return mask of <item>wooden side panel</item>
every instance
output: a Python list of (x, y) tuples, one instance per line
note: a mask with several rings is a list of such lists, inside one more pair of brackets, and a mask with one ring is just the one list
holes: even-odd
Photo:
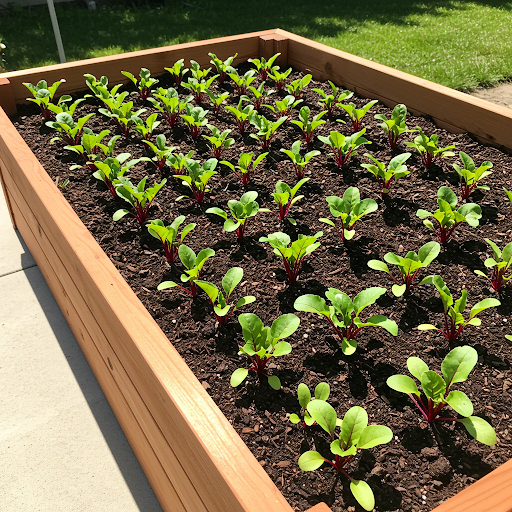
[(326, 504), (322, 502), (307, 510), (306, 512), (331, 512), (331, 510)]
[[(17, 226), (15, 220), (7, 187), (4, 181), (2, 172), (8, 172), (5, 168), (3, 163), (0, 158), (0, 182), (4, 195), (11, 222), (12, 225), (14, 229), (17, 229)], [(4, 167), (4, 171), (1, 169)]]
[(0, 77), (0, 105), (8, 115), (13, 115), (17, 111), (14, 98), (10, 81), (4, 77)]

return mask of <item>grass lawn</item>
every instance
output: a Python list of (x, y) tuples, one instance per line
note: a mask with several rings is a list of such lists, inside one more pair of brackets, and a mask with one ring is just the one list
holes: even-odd
[[(105, 4), (94, 11), (88, 11), (82, 2), (55, 5), (68, 61), (278, 27), (323, 43), (456, 89), (469, 90), (478, 86), (495, 84), (512, 76), (512, 2), (494, 0), (468, 1), (454, 0), (368, 0), (360, 4), (346, 0), (286, 1), (265, 0), (244, 2), (238, 0), (189, 0), (185, 3), (167, 0), (166, 6)], [(57, 51), (47, 7), (43, 5), (26, 9), (17, 8), (7, 17), (0, 17), (0, 38), (7, 47), (5, 53), (8, 69), (12, 70), (45, 65), (58, 62)]]

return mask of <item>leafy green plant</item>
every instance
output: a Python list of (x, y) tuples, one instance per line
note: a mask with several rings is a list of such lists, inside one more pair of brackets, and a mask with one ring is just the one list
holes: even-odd
[(112, 110), (112, 105), (118, 105), (122, 104), (128, 95), (127, 91), (120, 93), (118, 92), (122, 85), (123, 84), (116, 84), (110, 91), (108, 88), (108, 79), (106, 76), (102, 76), (99, 80), (93, 75), (89, 74), (82, 75), (86, 78), (86, 84), (92, 92), (93, 96), (89, 95), (85, 95), (85, 98), (94, 97), (102, 101), (109, 110)]
[[(336, 412), (332, 406), (323, 400), (313, 400), (308, 403), (307, 408), (309, 413), (319, 426), (329, 434), (331, 443), (330, 445), (331, 457), (325, 458), (318, 452), (313, 450), (304, 452), (299, 458), (298, 463), (300, 468), (304, 471), (313, 471), (319, 468), (326, 462), (332, 466), (338, 474), (342, 474), (350, 480), (350, 489), (357, 502), (367, 511), (372, 511), (375, 506), (375, 500), (373, 492), (368, 484), (364, 481), (355, 479), (345, 470), (346, 466), (360, 450), (367, 449), (390, 442), (393, 437), (393, 433), (388, 427), (380, 425), (368, 425), (368, 415), (363, 408), (356, 406), (349, 409), (342, 420), (337, 418)], [(336, 427), (341, 429), (336, 439)]]
[(151, 88), (160, 81), (151, 77), (151, 72), (145, 68), (141, 68), (138, 80), (132, 73), (125, 71), (121, 71), (122, 74), (131, 80), (138, 91), (140, 98), (144, 100), (147, 99), (151, 92)]
[(184, 227), (179, 234), (179, 229), (185, 220), (185, 216), (182, 215), (175, 218), (171, 224), (167, 226), (160, 219), (150, 220), (147, 226), (149, 233), (154, 237), (160, 240), (162, 244), (166, 258), (169, 264), (173, 265), (178, 255), (179, 248), (188, 234), (196, 227), (196, 223), (191, 223)]
[(250, 102), (254, 107), (255, 110), (259, 110), (262, 105), (263, 100), (277, 91), (270, 89), (265, 89), (265, 82), (263, 82), (257, 87), (249, 86), (248, 88), (251, 92), (253, 97), (252, 98), (247, 95), (242, 95), (241, 98), (242, 100)]
[(73, 116), (76, 109), (80, 104), (86, 100), (86, 98), (81, 98), (77, 99), (72, 103), (68, 104), (72, 99), (72, 97), (68, 95), (64, 95), (59, 98), (56, 104), (48, 103), (47, 108), (55, 115), (63, 112), (67, 113), (72, 116)]
[[(426, 219), (422, 222), (430, 229), (433, 230), (441, 244), (445, 244), (459, 224), (464, 223), (476, 228), (482, 215), (480, 206), (474, 203), (466, 203), (456, 210), (457, 202), (457, 198), (455, 193), (450, 188), (443, 186), (438, 191), (438, 201), (439, 209), (432, 213), (422, 209), (419, 209), (416, 214), (420, 219)], [(435, 224), (428, 218), (432, 217), (436, 224)]]
[[(360, 109), (357, 108), (355, 104), (351, 102), (347, 105), (348, 104), (338, 103), (336, 106), (346, 111), (351, 121), (352, 125), (352, 134), (360, 131), (362, 127), (362, 121), (364, 117), (368, 112), (379, 100), (372, 100), (369, 102)], [(341, 120), (336, 120), (344, 124), (345, 124), (345, 121)]]
[(505, 191), (510, 202), (512, 203), (512, 191), (508, 191), (507, 189), (503, 187), (504, 191)]
[(382, 315), (375, 315), (369, 318), (364, 322), (359, 318), (364, 309), (375, 303), (378, 298), (386, 293), (386, 288), (372, 287), (362, 291), (352, 299), (345, 293), (335, 288), (329, 288), (325, 295), (332, 305), (328, 306), (325, 300), (318, 295), (308, 294), (298, 297), (293, 305), (296, 310), (313, 313), (325, 318), (330, 324), (335, 334), (341, 342), (341, 347), (344, 355), (352, 355), (357, 349), (356, 335), (365, 327), (381, 327), (394, 336), (398, 334), (398, 327), (396, 323)]
[(180, 113), (186, 110), (188, 104), (192, 101), (193, 97), (192, 95), (187, 96), (183, 101), (180, 101), (178, 93), (174, 88), (170, 88), (166, 89), (162, 88), (158, 88), (154, 94), (155, 98), (147, 98), (149, 102), (151, 102), (153, 106), (161, 112), (170, 127), (174, 127), (179, 118)]
[(473, 159), (468, 155), (462, 151), (458, 153), (463, 165), (462, 169), (458, 164), (454, 163), (453, 166), (460, 178), (460, 185), (461, 197), (463, 200), (467, 199), (474, 189), (489, 190), (488, 186), (477, 185), (479, 184), (477, 183), (492, 173), (493, 172), (488, 170), (494, 167), (492, 163), (488, 161), (483, 162), (477, 170)]
[(254, 191), (249, 191), (242, 195), (240, 200), (228, 200), (228, 207), (233, 219), (228, 219), (228, 214), (218, 207), (213, 207), (206, 210), (206, 213), (211, 213), (219, 216), (225, 220), (224, 225), (224, 230), (229, 233), (235, 231), (238, 240), (243, 238), (248, 218), (255, 216), (258, 212), (259, 206), (256, 200), (258, 194)]
[(281, 100), (275, 100), (275, 107), (271, 105), (267, 104), (261, 105), (269, 109), (275, 114), (281, 116), (289, 117), (292, 109), (297, 107), (297, 106), (304, 101), (301, 99), (297, 99), (292, 95), (287, 95)]
[(420, 155), (425, 168), (430, 168), (433, 163), (439, 158), (445, 158), (455, 156), (454, 152), (448, 150), (455, 148), (453, 144), (444, 148), (438, 148), (439, 139), (436, 134), (432, 134), (430, 138), (426, 136), (420, 127), (416, 125), (416, 129), (419, 133), (419, 135), (415, 137), (414, 142), (407, 142), (406, 145), (417, 150)]
[(223, 61), (214, 54), (215, 53), (207, 53), (211, 58), (210, 63), (215, 66), (216, 70), (217, 70), (219, 79), (219, 83), (223, 84), (234, 60), (237, 57), (238, 53), (234, 53), (236, 54)]
[(208, 89), (206, 92), (209, 97), (213, 107), (214, 107), (214, 114), (217, 116), (219, 113), (222, 105), (229, 97), (229, 93), (227, 92), (222, 93), (217, 95), (212, 91)]
[(193, 297), (197, 294), (199, 288), (197, 284), (204, 265), (208, 258), (212, 257), (216, 252), (212, 249), (208, 248), (202, 250), (196, 255), (192, 249), (182, 243), (178, 249), (178, 256), (186, 271), (180, 276), (181, 283), (189, 283), (189, 290), (173, 281), (165, 281), (159, 284), (157, 288), (159, 290), (163, 290), (175, 287), (177, 287), (184, 291)]
[(294, 80), (289, 84), (285, 86), (290, 95), (293, 95), (296, 99), (300, 99), (302, 96), (304, 91), (309, 84), (312, 78), (312, 74), (306, 74), (301, 78)]
[(114, 198), (118, 197), (116, 189), (116, 185), (120, 178), (124, 176), (125, 172), (140, 161), (140, 159), (133, 159), (127, 162), (128, 158), (132, 155), (128, 153), (123, 153), (114, 157), (108, 157), (103, 161), (94, 161), (94, 165), (97, 170), (93, 173), (93, 177), (105, 183), (111, 194)]
[(219, 162), (229, 167), (241, 181), (243, 186), (247, 185), (251, 180), (256, 171), (257, 166), (259, 165), (268, 154), (268, 152), (263, 153), (258, 156), (254, 161), (252, 161), (254, 153), (253, 152), (249, 153), (242, 153), (239, 158), (238, 165), (236, 166), (229, 162), (225, 160)]
[(346, 240), (351, 240), (355, 233), (354, 224), (364, 216), (377, 210), (379, 205), (372, 199), (365, 199), (361, 201), (359, 189), (355, 187), (349, 187), (344, 193), (342, 198), (335, 196), (330, 196), (325, 199), (329, 205), (330, 211), (333, 216), (341, 219), (341, 229), (337, 228), (335, 223), (331, 220), (326, 218), (320, 218), (319, 221), (331, 226), (335, 228), (336, 231), (340, 236), (344, 244)]
[(281, 147), (280, 151), (286, 154), (290, 159), (293, 165), (297, 179), (304, 178), (305, 174), (306, 167), (310, 160), (315, 157), (320, 155), (322, 153), (317, 150), (313, 150), (307, 153), (303, 157), (300, 152), (301, 141), (297, 140), (292, 144), (291, 151)]
[(213, 134), (211, 136), (203, 135), (204, 138), (210, 142), (210, 147), (214, 158), (218, 159), (221, 157), (223, 150), (228, 148), (235, 143), (235, 138), (227, 138), (231, 131), (232, 130), (227, 129), (222, 132), (216, 127), (212, 125), (208, 124), (207, 126)]
[(273, 358), (288, 355), (292, 351), (292, 347), (288, 342), (280, 341), (290, 336), (296, 331), (301, 321), (295, 314), (284, 314), (274, 320), (271, 327), (266, 327), (257, 315), (250, 313), (242, 313), (238, 318), (245, 342), (244, 346), (239, 347), (239, 355), (244, 355), (248, 357), (251, 363), (250, 368), (238, 368), (231, 376), (230, 383), (232, 387), (237, 387), (245, 380), (250, 372), (256, 373), (258, 377), (266, 376), (271, 387), (278, 391), (281, 387), (280, 379), (274, 375), (267, 375), (266, 370), (267, 363)]
[(466, 321), (463, 316), (466, 307), (467, 299), (467, 290), (463, 289), (458, 300), (454, 301), (452, 294), (440, 276), (435, 275), (425, 278), (421, 283), (434, 285), (440, 296), (444, 310), (444, 331), (431, 324), (423, 324), (417, 327), (418, 330), (436, 330), (442, 333), (449, 342), (455, 341), (467, 325), (481, 326), (481, 320), (475, 316), (488, 308), (500, 306), (501, 304), (499, 300), (492, 298), (488, 298), (481, 301), (474, 305), (469, 314), (469, 318)]
[(193, 78), (197, 80), (199, 82), (205, 80), (209, 74), (211, 70), (211, 66), (210, 68), (201, 69), (201, 68), (200, 64), (196, 61), (191, 59), (190, 62), (190, 74), (191, 72)]
[(167, 71), (174, 77), (177, 87), (179, 87), (182, 81), (184, 76), (190, 69), (184, 67), (184, 59), (180, 59), (171, 67), (163, 68)]
[(143, 123), (139, 116), (147, 110), (143, 108), (136, 111), (132, 111), (133, 105), (132, 101), (124, 103), (107, 105), (107, 108), (99, 108), (98, 111), (107, 117), (113, 120), (120, 129), (125, 137), (128, 137), (131, 129), (133, 125)]
[[(481, 418), (473, 416), (473, 405), (465, 393), (457, 390), (451, 391), (450, 389), (453, 384), (466, 381), (471, 371), (478, 361), (478, 354), (474, 348), (467, 346), (461, 346), (455, 348), (447, 354), (441, 365), (442, 376), (435, 372), (430, 370), (425, 362), (417, 357), (410, 357), (407, 361), (408, 370), (421, 384), (422, 391), (426, 398), (426, 404), (422, 399), (416, 383), (412, 378), (405, 375), (393, 375), (387, 379), (387, 384), (391, 389), (408, 395), (420, 411), (426, 422), (431, 423), (442, 421), (462, 423), (470, 435), (478, 441), (490, 446), (496, 445), (496, 433), (490, 424)], [(438, 417), (441, 411), (448, 405), (463, 418), (449, 417)]]
[(51, 102), (52, 102), (58, 88), (63, 83), (67, 80), (61, 79), (49, 86), (46, 80), (41, 80), (35, 85), (24, 82), (23, 85), (28, 88), (33, 95), (33, 98), (27, 98), (27, 100), (37, 104), (38, 105), (45, 120), (50, 120), (54, 117), (52, 112), (48, 107)]
[(70, 181), (71, 180), (67, 179), (62, 182), (63, 183), (58, 183), (58, 185), (63, 191), (69, 183)]
[(117, 195), (123, 199), (131, 205), (132, 211), (125, 209), (120, 209), (115, 212), (113, 216), (114, 222), (119, 220), (128, 214), (135, 218), (142, 227), (145, 224), (149, 209), (155, 197), (159, 191), (165, 184), (167, 180), (165, 178), (159, 183), (155, 183), (153, 187), (146, 188), (146, 184), (147, 176), (142, 179), (136, 186), (129, 181), (125, 176), (119, 176), (115, 184)]
[(287, 118), (283, 116), (276, 121), (270, 121), (264, 116), (258, 114), (254, 109), (249, 115), (249, 121), (257, 130), (256, 134), (253, 133), (249, 136), (260, 142), (263, 150), (268, 149), (279, 127), (285, 122)]
[(336, 101), (340, 102), (353, 96), (353, 92), (346, 90), (342, 90), (336, 100), (339, 90), (334, 83), (329, 80), (328, 82), (330, 85), (332, 93), (328, 94), (321, 89), (316, 88), (312, 89), (312, 90), (320, 95), (320, 99), (318, 103), (321, 107), (325, 107), (327, 111), (327, 116), (330, 117), (332, 116), (334, 108), (336, 105)]
[(196, 285), (202, 289), (207, 295), (213, 308), (213, 312), (216, 319), (221, 325), (226, 324), (232, 314), (238, 309), (243, 306), (252, 303), (257, 299), (253, 296), (247, 296), (240, 298), (235, 305), (229, 303), (230, 297), (235, 288), (241, 281), (243, 277), (243, 269), (240, 267), (233, 267), (226, 272), (222, 280), (222, 288), (224, 292), (220, 291), (217, 286), (207, 281), (197, 280)]
[[(308, 387), (301, 382), (298, 386), (297, 393), (299, 404), (301, 407), (301, 416), (294, 413), (290, 415), (289, 420), (294, 424), (300, 423), (303, 427), (315, 425), (315, 421), (311, 416), (307, 410), (307, 406), (312, 400), (312, 396)], [(327, 401), (330, 393), (330, 385), (326, 382), (321, 382), (315, 387), (314, 394), (314, 399), (317, 400)]]
[(174, 177), (181, 179), (182, 175), (186, 174), (187, 170), (186, 164), (188, 160), (192, 159), (195, 152), (196, 151), (192, 150), (185, 155), (181, 153), (177, 154), (173, 154), (167, 158), (167, 164), (174, 169)]
[(299, 120), (292, 120), (291, 122), (300, 128), (305, 138), (305, 142), (309, 144), (312, 140), (314, 130), (319, 126), (320, 126), (327, 121), (320, 119), (328, 112), (326, 111), (321, 112), (315, 116), (311, 116), (311, 112), (308, 106), (303, 106), (299, 112)]
[(369, 141), (365, 138), (363, 136), (367, 128), (363, 128), (362, 130), (349, 136), (346, 136), (336, 131), (331, 131), (329, 137), (319, 136), (317, 138), (326, 145), (330, 146), (333, 151), (334, 160), (337, 166), (341, 168), (343, 165), (347, 164), (351, 157), (361, 145), (371, 144), (371, 141)]
[(153, 151), (154, 155), (152, 158), (144, 158), (143, 160), (152, 162), (159, 171), (166, 165), (167, 161), (172, 155), (175, 148), (174, 146), (166, 147), (166, 138), (164, 134), (159, 134), (156, 138), (156, 144), (154, 144), (148, 140), (143, 140), (143, 144), (144, 143)]
[(244, 75), (240, 76), (236, 68), (230, 68), (229, 76), (235, 84), (235, 95), (240, 96), (245, 95), (249, 86), (256, 78), (256, 74), (255, 70), (248, 70)]
[(255, 58), (249, 58), (248, 61), (254, 65), (258, 74), (263, 81), (267, 80), (269, 74), (273, 73), (275, 68), (279, 69), (279, 66), (273, 66), (273, 64), (277, 58), (282, 54), (278, 53), (268, 59), (268, 61), (262, 57), (261, 59)]
[(187, 82), (182, 82), (182, 86), (190, 91), (193, 97), (194, 101), (196, 105), (203, 104), (204, 96), (210, 88), (213, 82), (219, 75), (215, 75), (206, 80), (199, 80), (193, 77), (189, 77)]
[[(108, 130), (104, 130), (98, 134), (83, 132), (81, 139), (81, 144), (72, 145), (68, 145), (64, 148), (81, 156), (85, 162), (85, 165), (88, 170), (93, 170), (96, 168), (94, 164), (95, 161), (101, 161), (102, 152), (105, 157), (112, 156), (113, 151), (113, 147), (119, 136), (112, 137), (108, 145), (102, 144), (102, 140), (111, 132)], [(72, 165), (69, 170), (81, 169), (82, 165)]]
[(176, 201), (187, 198), (197, 203), (202, 203), (206, 192), (210, 190), (207, 186), (208, 181), (213, 175), (217, 174), (215, 170), (218, 162), (214, 157), (204, 162), (203, 165), (196, 161), (191, 159), (185, 160), (185, 166), (189, 174), (175, 175), (174, 177), (182, 179), (182, 184), (189, 188), (193, 194), (193, 198), (185, 195), (177, 197)]
[(307, 182), (311, 178), (303, 178), (292, 188), (284, 182), (279, 180), (276, 184), (276, 190), (273, 194), (274, 200), (278, 207), (279, 208), (278, 213), (266, 208), (259, 210), (262, 212), (268, 212), (274, 214), (278, 219), (283, 220), (287, 218), (290, 223), (294, 225), (297, 224), (295, 220), (287, 217), (289, 211), (292, 205), (304, 197), (303, 195), (296, 196), (296, 194), (302, 185)]
[(235, 117), (236, 121), (240, 134), (244, 133), (246, 128), (249, 121), (249, 116), (254, 109), (254, 106), (250, 104), (243, 106), (242, 102), (243, 100), (241, 97), (237, 106), (237, 107), (230, 106), (226, 106), (225, 109), (229, 112)]
[(55, 121), (47, 121), (45, 124), (49, 127), (54, 129), (60, 134), (50, 140), (51, 143), (57, 140), (61, 140), (70, 145), (78, 145), (81, 139), (81, 138), (85, 123), (95, 114), (89, 114), (80, 118), (75, 122), (72, 116), (65, 112), (63, 112), (56, 115)]
[(386, 165), (366, 152), (364, 155), (374, 161), (376, 164), (361, 164), (361, 166), (371, 172), (375, 177), (381, 188), (381, 197), (384, 198), (388, 197), (389, 192), (394, 183), (398, 182), (399, 179), (410, 174), (405, 163), (411, 155), (411, 153), (403, 153), (392, 158), (386, 169)]
[(286, 80), (292, 72), (292, 68), (289, 68), (285, 71), (281, 73), (278, 67), (274, 67), (269, 73), (269, 77), (274, 80), (277, 91), (284, 89), (286, 84)]
[(494, 258), (487, 258), (484, 263), (487, 268), (491, 268), (492, 272), (489, 278), (486, 274), (479, 270), (473, 271), (478, 275), (485, 277), (483, 278), (489, 279), (494, 290), (498, 291), (504, 283), (512, 278), (512, 275), (506, 275), (512, 265), (512, 242), (506, 245), (503, 250), (500, 250), (498, 246), (491, 240), (487, 238), (483, 238), (491, 247), (494, 254)]
[[(418, 253), (411, 251), (403, 257), (390, 252), (384, 255), (384, 262), (379, 260), (372, 260), (368, 261), (368, 266), (372, 269), (385, 272), (392, 278), (395, 283), (392, 288), (392, 292), (395, 296), (399, 297), (407, 293), (417, 286), (428, 283), (428, 278), (423, 279), (419, 284), (414, 284), (414, 280), (419, 270), (428, 266), (438, 255), (440, 251), (440, 247), (439, 243), (433, 241), (425, 244), (419, 249)], [(397, 266), (400, 273), (398, 279), (394, 277), (386, 263)]]
[(141, 118), (136, 118), (133, 127), (134, 130), (142, 136), (143, 142), (147, 142), (152, 138), (153, 132), (162, 122), (157, 120), (158, 114), (154, 113), (147, 117), (145, 123)]
[(404, 134), (416, 132), (416, 130), (407, 128), (406, 121), (407, 109), (404, 104), (397, 104), (393, 110), (390, 119), (387, 119), (384, 114), (376, 114), (374, 118), (383, 122), (379, 126), (381, 127), (388, 139), (389, 144), (392, 149), (396, 148), (400, 139)]
[(181, 114), (180, 117), (184, 120), (190, 131), (190, 134), (193, 140), (195, 140), (199, 137), (200, 131), (202, 126), (206, 126), (208, 123), (207, 115), (209, 111), (205, 110), (201, 107), (197, 106), (192, 106), (191, 104), (187, 104), (185, 108), (186, 114)]
[(304, 259), (321, 245), (317, 240), (324, 234), (319, 232), (312, 236), (299, 234), (298, 239), (290, 244), (291, 240), (288, 234), (280, 232), (276, 232), (260, 238), (259, 242), (268, 242), (274, 250), (274, 254), (282, 258), (283, 262), (288, 278), (290, 284), (295, 283)]

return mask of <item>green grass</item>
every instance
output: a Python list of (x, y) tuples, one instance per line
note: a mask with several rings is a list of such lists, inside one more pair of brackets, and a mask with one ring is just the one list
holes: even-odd
[[(57, 4), (56, 9), (68, 61), (234, 34), (279, 27), (323, 43), (456, 89), (467, 90), (496, 83), (512, 76), (512, 2), (485, 0), (469, 2), (458, 0), (429, 0), (421, 2), (413, 0), (369, 0), (358, 4), (344, 0), (316, 1), (297, 0), (282, 2), (267, 0), (256, 2), (197, 0), (186, 0), (196, 7), (187, 6), (178, 1), (162, 6), (141, 5), (128, 7), (119, 5), (104, 6), (95, 11), (88, 11), (81, 3)], [(7, 47), (5, 51), (8, 69), (21, 69), (59, 62), (47, 7), (43, 5), (29, 10), (18, 8), (0, 22), (0, 37)]]

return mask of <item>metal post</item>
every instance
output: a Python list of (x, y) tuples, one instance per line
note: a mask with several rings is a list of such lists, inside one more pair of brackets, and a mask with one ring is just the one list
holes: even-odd
[(63, 46), (59, 27), (55, 10), (53, 0), (47, 0), (50, 16), (52, 23), (53, 29), (61, 63), (65, 63), (66, 61), (64, 50)]

